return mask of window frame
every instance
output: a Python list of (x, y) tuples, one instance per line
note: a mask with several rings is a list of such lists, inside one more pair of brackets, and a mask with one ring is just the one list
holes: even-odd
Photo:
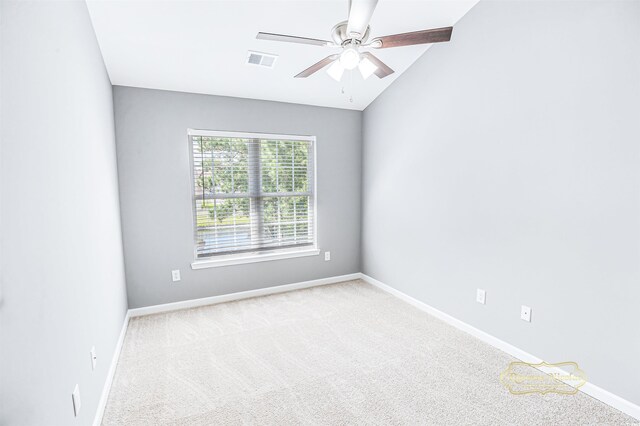
[[(228, 131), (219, 131), (188, 128), (187, 135), (190, 168), (189, 179), (192, 227), (193, 262), (191, 264), (192, 269), (200, 269), (250, 263), (301, 257), (319, 255), (318, 240), (317, 169), (317, 158), (316, 137), (307, 135), (294, 135), (263, 133)], [(255, 250), (238, 253), (221, 254), (203, 258), (197, 256), (197, 220), (196, 216), (194, 178), (193, 136), (229, 138), (280, 140), (307, 141), (311, 143), (313, 171), (311, 179), (311, 189), (313, 201), (313, 244), (299, 247), (290, 247), (281, 249)]]

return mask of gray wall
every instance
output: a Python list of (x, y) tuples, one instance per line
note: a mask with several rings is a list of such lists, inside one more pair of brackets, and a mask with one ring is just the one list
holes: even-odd
[[(119, 211), (111, 87), (84, 2), (18, 2), (2, 0), (1, 5), (2, 22), (1, 39), (2, 75), (1, 192), (2, 198), (1, 223), (0, 380), (0, 425), (40, 425), (91, 424), (127, 308)], [(74, 418), (71, 395), (76, 383), (80, 385), (82, 405), (79, 419)], [(97, 369), (92, 372), (89, 351), (94, 344), (98, 355)]]
[[(122, 87), (115, 87), (114, 92), (119, 180), (129, 306), (132, 308), (248, 290), (350, 273), (359, 272), (361, 168), (361, 112), (252, 100)], [(190, 146), (186, 134), (188, 128), (272, 133), (317, 135), (318, 239), (321, 250), (330, 250), (332, 259), (325, 263), (323, 255), (317, 256), (197, 270), (192, 270), (190, 265), (193, 260), (193, 241), (189, 157)], [(175, 283), (171, 280), (171, 269), (181, 269), (182, 281)]]
[[(497, 2), (483, 0), (456, 25), (451, 43), (434, 46), (364, 112), (362, 271), (451, 315), (550, 362), (574, 360), (584, 368), (592, 382), (638, 404), (640, 400), (640, 322), (638, 318), (640, 286), (640, 1), (590, 2)], [(533, 307), (531, 324), (518, 319), (521, 303)], [(475, 302), (476, 287), (488, 290), (485, 307)]]

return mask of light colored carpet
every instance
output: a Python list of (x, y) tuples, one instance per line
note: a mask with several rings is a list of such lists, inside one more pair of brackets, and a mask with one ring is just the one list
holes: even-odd
[(499, 376), (513, 358), (362, 281), (353, 281), (275, 295), (131, 319), (103, 420), (103, 425), (204, 425), (249, 424), (272, 425), (305, 424), (444, 424), (451, 425), (554, 424), (633, 424), (632, 418), (582, 393), (573, 396), (547, 395), (512, 395), (499, 383)]

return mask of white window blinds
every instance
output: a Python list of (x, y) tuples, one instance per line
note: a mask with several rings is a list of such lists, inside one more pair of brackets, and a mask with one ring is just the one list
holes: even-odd
[(313, 138), (302, 137), (241, 134), (190, 130), (189, 135), (192, 148), (194, 222), (195, 226), (195, 258), (203, 258), (225, 254), (253, 252), (315, 245), (315, 196), (314, 145)]

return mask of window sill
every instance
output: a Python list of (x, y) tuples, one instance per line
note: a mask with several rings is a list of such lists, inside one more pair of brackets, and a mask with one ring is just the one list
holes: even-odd
[(220, 256), (214, 259), (210, 259), (194, 261), (191, 265), (192, 270), (235, 265), (251, 263), (286, 259), (293, 258), (319, 255), (320, 250), (315, 248), (310, 249), (298, 250), (291, 250), (275, 252), (255, 253), (236, 255)]

